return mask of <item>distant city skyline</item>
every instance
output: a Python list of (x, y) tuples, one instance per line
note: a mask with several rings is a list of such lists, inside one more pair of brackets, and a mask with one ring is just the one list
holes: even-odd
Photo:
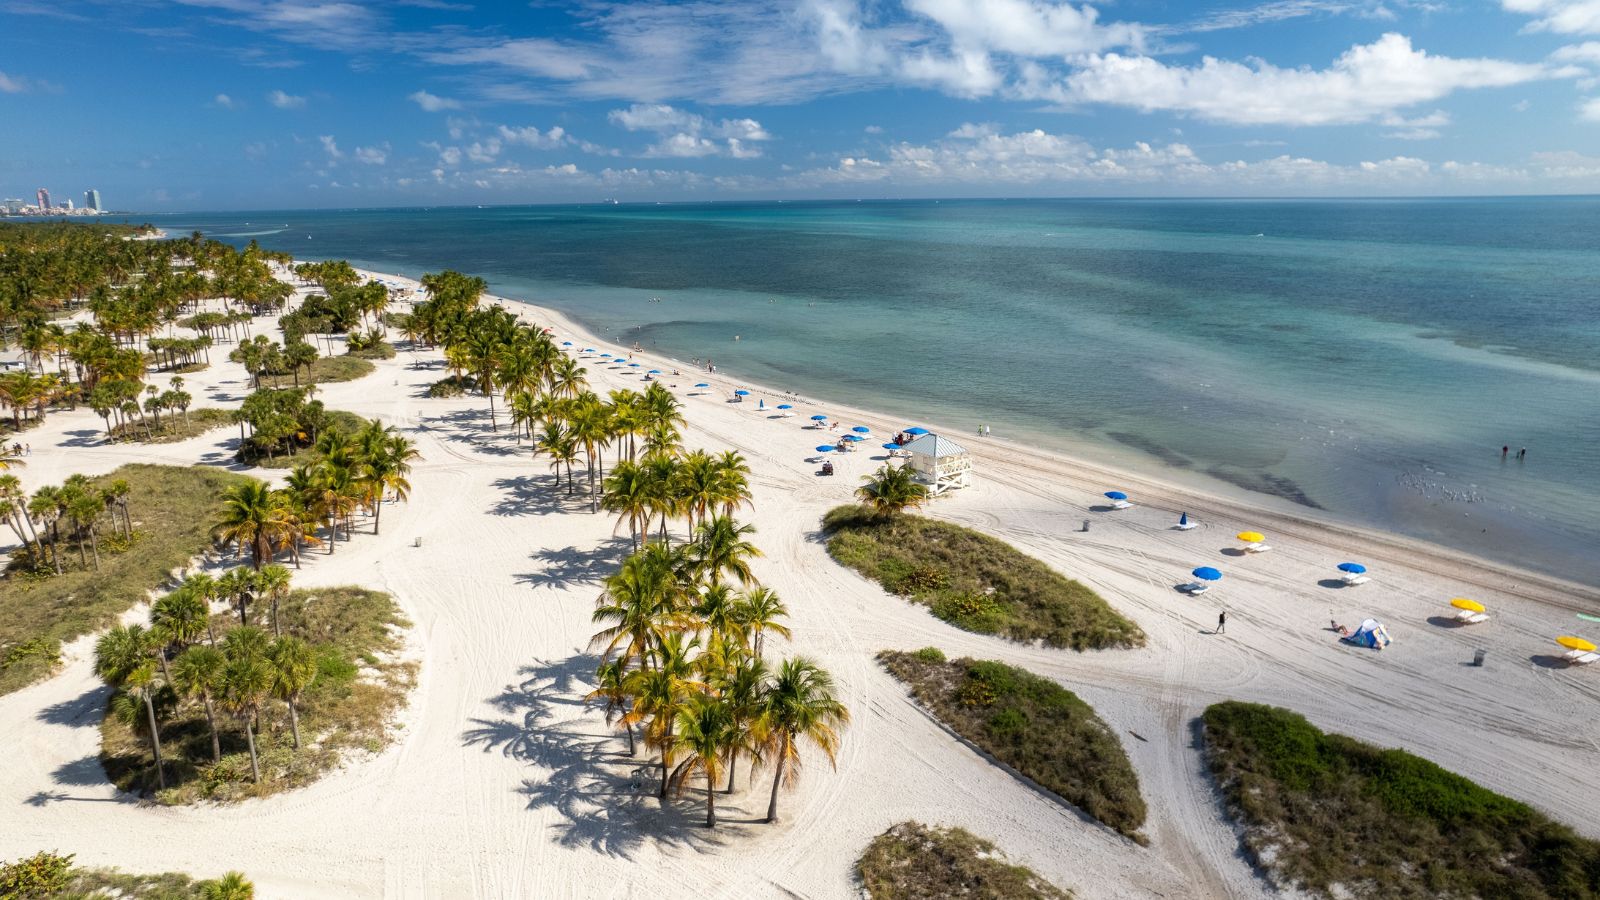
[(56, 201), (47, 187), (38, 187), (33, 192), (34, 200), (31, 204), (20, 198), (6, 198), (0, 201), (0, 214), (7, 215), (93, 214), (97, 214), (105, 211), (99, 190), (90, 188), (84, 191), (84, 204), (79, 208), (70, 196)]
[[(1386, 196), (1600, 193), (1600, 19), (1591, 0), (1501, 0), (1469, 5), (1380, 0), (1127, 0), (1099, 5), (1020, 0), (794, 0), (787, 2), (472, 5), (419, 0), (381, 5), (295, 0), (120, 4), (61, 0), (5, 5), (7, 32), (0, 40), (0, 112), (13, 122), (51, 122), (51, 127), (11, 129), (2, 180), (105, 184), (121, 208), (143, 211), (535, 202), (966, 196)], [(97, 52), (63, 57), (57, 48), (87, 41)]]

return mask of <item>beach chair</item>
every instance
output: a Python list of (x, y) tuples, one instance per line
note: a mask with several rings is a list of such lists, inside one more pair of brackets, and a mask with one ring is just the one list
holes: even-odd
[(1346, 586), (1355, 586), (1367, 583), (1370, 579), (1366, 576), (1361, 574), (1350, 573), (1343, 576), (1343, 581)]
[(1126, 500), (1112, 500), (1110, 505), (1113, 510), (1123, 510), (1132, 508), (1133, 504)]
[(1459, 622), (1463, 624), (1479, 624), (1490, 619), (1487, 613), (1463, 609), (1454, 618)]
[(1254, 542), (1244, 547), (1245, 552), (1250, 553), (1260, 553), (1269, 552), (1274, 548), (1261, 542)]
[(1197, 581), (1182, 585), (1177, 588), (1180, 592), (1195, 596), (1202, 594), (1209, 590), (1209, 585)]
[(1583, 652), (1574, 650), (1564, 655), (1564, 659), (1572, 666), (1581, 666), (1588, 665), (1600, 660), (1600, 652), (1591, 651), (1587, 652)]

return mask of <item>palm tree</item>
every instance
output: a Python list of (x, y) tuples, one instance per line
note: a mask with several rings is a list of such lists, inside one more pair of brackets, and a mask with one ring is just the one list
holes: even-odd
[(714, 458), (714, 462), (717, 472), (717, 501), (722, 507), (724, 515), (731, 515), (738, 506), (751, 504), (752, 498), (748, 480), (751, 471), (744, 458), (735, 451), (725, 451)]
[(600, 499), (596, 487), (596, 464), (600, 465), (600, 478), (604, 478), (603, 461), (600, 454), (611, 433), (610, 411), (593, 393), (586, 393), (573, 402), (569, 420), (571, 438), (584, 448), (592, 507), (592, 511), (600, 511)]
[(223, 641), (223, 651), (228, 661), (222, 676), (222, 702), (241, 722), (246, 730), (253, 782), (260, 783), (260, 770), (255, 738), (255, 723), (261, 704), (271, 691), (274, 681), (273, 667), (265, 658), (267, 642), (264, 632), (251, 626), (241, 626), (228, 632)]
[(730, 575), (741, 584), (748, 584), (755, 579), (748, 561), (763, 554), (747, 537), (755, 532), (754, 526), (746, 524), (741, 525), (726, 515), (719, 515), (701, 523), (692, 549), (698, 572), (714, 586), (722, 584), (725, 574)]
[(241, 873), (231, 870), (221, 878), (213, 881), (202, 882), (201, 892), (204, 900), (254, 900), (255, 894), (254, 885)]
[(258, 570), (273, 556), (273, 548), (293, 540), (296, 529), (288, 514), (284, 498), (264, 482), (253, 480), (226, 489), (223, 494), (223, 514), (212, 533), (225, 545), (234, 544), (240, 553), (249, 548), (253, 568)]
[(765, 698), (757, 730), (763, 744), (763, 757), (773, 762), (775, 770), (766, 821), (772, 823), (778, 821), (778, 798), (780, 785), (791, 784), (797, 779), (801, 764), (799, 746), (801, 739), (810, 741), (826, 755), (831, 765), (836, 765), (835, 755), (839, 741), (839, 731), (849, 720), (848, 710), (836, 699), (834, 684), (830, 675), (808, 659), (798, 657), (783, 661)]
[(288, 594), (292, 576), (287, 568), (278, 564), (270, 564), (263, 567), (256, 577), (255, 586), (270, 602), (272, 624), (274, 636), (278, 638), (282, 634), (279, 618), (279, 603)]
[(658, 797), (665, 802), (677, 746), (673, 740), (677, 711), (690, 696), (704, 691), (705, 685), (696, 678), (694, 655), (699, 643), (680, 633), (659, 634), (652, 650), (653, 665), (633, 672), (629, 675), (628, 685), (635, 698), (635, 706), (623, 718), (628, 724), (650, 717), (645, 729), (646, 742), (660, 751), (661, 782)]
[(743, 647), (744, 628), (738, 616), (738, 602), (732, 590), (727, 585), (711, 585), (702, 592), (692, 611), (700, 626), (709, 633), (707, 637), (707, 646), (719, 648), (729, 645)]
[(640, 549), (642, 534), (648, 530), (651, 499), (651, 482), (645, 468), (631, 461), (619, 461), (605, 481), (601, 504), (602, 509), (619, 514), (618, 529), (625, 520), (630, 528), (630, 536), (635, 550)]
[(43, 562), (42, 548), (38, 545), (36, 533), (31, 538), (29, 533), (32, 529), (32, 522), (27, 509), (27, 494), (16, 475), (0, 475), (0, 514), (18, 537), (20, 542), (33, 557), (33, 565), (39, 565)]
[(60, 553), (60, 530), (59, 525), (62, 512), (60, 489), (55, 486), (47, 485), (36, 490), (32, 499), (28, 501), (27, 510), (30, 517), (39, 521), (51, 534), (50, 545), (50, 556), (56, 575), (62, 574), (63, 568)]
[(605, 642), (604, 655), (608, 656), (623, 644), (622, 661), (638, 660), (642, 667), (649, 667), (651, 650), (662, 634), (684, 628), (687, 620), (680, 606), (682, 590), (677, 578), (674, 554), (657, 544), (626, 558), (617, 572), (606, 579), (605, 590), (598, 598), (592, 620), (595, 624), (612, 623), (591, 637), (591, 647)]
[(763, 657), (765, 632), (771, 631), (787, 638), (791, 637), (791, 629), (777, 620), (788, 617), (788, 610), (774, 591), (766, 587), (757, 587), (743, 594), (736, 608), (736, 614), (748, 637), (751, 641), (751, 651), (758, 658)]
[(684, 782), (697, 771), (703, 772), (706, 780), (706, 826), (713, 829), (716, 825), (715, 808), (715, 784), (723, 769), (723, 759), (736, 737), (736, 727), (731, 708), (724, 699), (708, 696), (697, 696), (689, 699), (676, 713), (676, 735), (672, 737), (673, 744), (688, 755), (674, 774), (678, 780), (680, 792)]
[(239, 612), (241, 625), (248, 625), (248, 605), (254, 601), (254, 593), (260, 589), (259, 573), (240, 567), (229, 570), (215, 581), (217, 596), (226, 600), (232, 605), (236, 605)]
[(223, 674), (228, 662), (225, 655), (214, 646), (194, 645), (185, 650), (172, 662), (171, 675), (175, 688), (185, 697), (201, 699), (204, 706), (211, 737), (213, 762), (220, 761), (221, 755), (219, 734), (215, 719), (214, 700), (223, 687)]
[[(600, 664), (596, 671), (597, 687), (585, 696), (585, 701), (591, 703), (603, 702), (603, 708), (606, 724), (610, 727), (616, 719), (625, 717), (628, 710), (629, 694), (626, 682), (626, 665), (624, 660), (609, 660)], [(628, 738), (628, 756), (636, 756), (636, 750), (633, 725), (623, 722)]]
[(152, 632), (138, 625), (114, 627), (96, 642), (94, 668), (95, 674), (107, 683), (142, 701), (146, 711), (159, 787), (165, 789), (164, 767), (158, 726), (154, 706), (154, 695), (157, 689), (155, 655), (158, 649), (158, 639)]
[(286, 636), (277, 638), (268, 649), (266, 655), (272, 670), (272, 694), (287, 704), (289, 711), (294, 749), (301, 747), (298, 719), (297, 703), (304, 690), (314, 682), (318, 671), (315, 657), (309, 645), (298, 637)]
[(885, 464), (873, 475), (863, 476), (864, 483), (856, 492), (856, 496), (862, 503), (871, 507), (878, 517), (888, 517), (922, 505), (928, 497), (928, 488), (914, 479), (914, 474), (907, 466), (895, 467)]
[(180, 651), (206, 634), (209, 623), (209, 610), (205, 600), (181, 584), (177, 589), (158, 599), (151, 607), (150, 620), (153, 631), (162, 645), (162, 650), (158, 656), (165, 676), (170, 680), (167, 657), (169, 649), (174, 648)]
[(374, 518), (374, 535), (378, 534), (382, 506), (386, 493), (393, 492), (397, 501), (408, 499), (411, 485), (407, 477), (412, 470), (412, 462), (422, 457), (410, 440), (390, 429), (385, 429), (374, 422), (371, 428), (376, 430), (363, 431), (360, 440), (363, 474), (362, 478)]
[(728, 706), (733, 719), (734, 728), (727, 750), (727, 793), (733, 793), (737, 761), (740, 754), (746, 754), (759, 761), (760, 744), (756, 737), (755, 724), (760, 717), (771, 676), (769, 669), (761, 659), (740, 653), (734, 660), (732, 667), (719, 674), (715, 680), (715, 687)]

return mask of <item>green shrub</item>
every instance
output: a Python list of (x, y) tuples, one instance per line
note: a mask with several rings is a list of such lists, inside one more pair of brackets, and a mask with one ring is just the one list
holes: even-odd
[(438, 399), (459, 397), (470, 391), (477, 391), (476, 380), (467, 375), (457, 376), (452, 375), (430, 385), (427, 393), (428, 397)]
[(1318, 896), (1391, 898), (1475, 897), (1600, 899), (1600, 842), (1588, 840), (1521, 803), (1492, 792), (1430, 762), (1400, 750), (1378, 748), (1339, 734), (1325, 734), (1295, 712), (1257, 704), (1226, 702), (1209, 707), (1203, 715), (1206, 759), (1230, 812), (1242, 827), (1242, 846), (1274, 882)]
[(915, 515), (877, 517), (860, 505), (852, 504), (831, 510), (822, 520), (829, 553), (837, 561), (877, 581), (887, 590), (928, 606), (933, 614), (963, 630), (1001, 635), (1022, 642), (1040, 641), (1049, 646), (1081, 650), (1142, 646), (1146, 638), (1138, 626), (1116, 613), (1098, 594), (1001, 541), (963, 527)]
[(892, 827), (874, 839), (856, 863), (856, 873), (868, 900), (940, 900), (957, 897), (972, 900), (1067, 900), (1073, 895), (1051, 884), (1026, 867), (1006, 863), (995, 845), (959, 828), (930, 828), (915, 822), (903, 822)]
[(877, 656), (890, 673), (910, 686), (913, 696), (953, 731), (1034, 782), (1118, 832), (1144, 844), (1145, 838), (1138, 832), (1146, 817), (1146, 806), (1139, 791), (1138, 778), (1118, 738), (1087, 703), (1053, 681), (996, 661), (933, 658), (924, 651), (913, 653), (884, 651)]
[(26, 900), (37, 897), (49, 897), (66, 889), (74, 856), (41, 851), (32, 857), (12, 863), (0, 865), (0, 900)]
[(942, 663), (946, 661), (946, 656), (943, 651), (935, 647), (926, 647), (914, 652), (913, 655), (918, 661), (928, 663)]

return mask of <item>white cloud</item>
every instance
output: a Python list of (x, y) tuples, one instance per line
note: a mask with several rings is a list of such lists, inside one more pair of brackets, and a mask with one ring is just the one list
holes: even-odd
[(1574, 74), (1571, 70), (1490, 59), (1462, 59), (1432, 55), (1413, 48), (1409, 37), (1390, 32), (1371, 44), (1353, 46), (1324, 70), (1278, 68), (1261, 60), (1248, 65), (1206, 56), (1198, 66), (1171, 66), (1150, 57), (1130, 57), (1113, 54), (1088, 56), (1058, 87), (1033, 83), (1035, 97), (1063, 103), (1100, 103), (1130, 107), (1147, 112), (1171, 111), (1213, 121), (1237, 124), (1329, 125), (1363, 122), (1420, 103), (1434, 101), (1461, 89), (1505, 86)]
[(11, 75), (0, 70), (0, 93), (9, 94), (17, 94), (27, 92), (39, 92), (58, 93), (62, 90), (60, 86), (40, 79), (34, 79)]
[(229, 109), (235, 108), (236, 102), (227, 94), (223, 93), (219, 93), (214, 97), (213, 104), (218, 107)]
[(1530, 31), (1543, 31), (1561, 34), (1600, 34), (1600, 0), (1502, 0), (1502, 6), (1506, 11), (1537, 17), (1526, 28)]
[(483, 141), (475, 141), (464, 149), (469, 161), (482, 164), (491, 162), (499, 156), (502, 147), (501, 142), (498, 138), (490, 138)]
[(950, 43), (958, 52), (995, 51), (1031, 58), (1049, 58), (1096, 52), (1112, 47), (1142, 46), (1145, 30), (1139, 25), (1114, 23), (1110, 25), (1099, 25), (1097, 9), (1087, 4), (1077, 6), (1032, 0), (906, 0), (906, 8), (936, 22), (949, 37)]
[(380, 166), (385, 165), (388, 159), (389, 149), (387, 143), (382, 147), (357, 147), (353, 155), (356, 161), (370, 165)]
[(1600, 97), (1585, 99), (1580, 105), (1580, 116), (1584, 121), (1600, 122)]
[(0, 93), (21, 93), (26, 89), (24, 84), (21, 80), (8, 75), (0, 70)]
[(566, 145), (571, 139), (560, 126), (555, 126), (544, 132), (535, 126), (512, 127), (500, 124), (497, 132), (506, 143), (520, 145), (541, 150), (557, 149)]
[(880, 126), (876, 125), (868, 125), (863, 129), (865, 133), (875, 135), (884, 133), (884, 129)]
[(1425, 140), (1439, 138), (1442, 132), (1438, 130), (1451, 123), (1451, 117), (1447, 112), (1437, 110), (1432, 113), (1409, 119), (1394, 113), (1387, 114), (1382, 119), (1382, 124), (1396, 130), (1386, 133), (1385, 137), (1404, 140)]
[(280, 109), (297, 109), (306, 106), (306, 98), (302, 96), (291, 95), (279, 89), (275, 89), (267, 94), (267, 100), (273, 106)]
[(459, 109), (461, 105), (459, 101), (431, 94), (425, 90), (418, 90), (409, 95), (407, 99), (416, 103), (423, 110), (427, 112), (437, 112), (450, 109)]
[(330, 135), (320, 135), (319, 140), (323, 148), (330, 160), (340, 160), (344, 155), (337, 145), (334, 136)]
[(1600, 65), (1600, 41), (1588, 41), (1578, 44), (1564, 46), (1551, 53), (1550, 57), (1553, 61)]
[(648, 157), (689, 157), (722, 156), (738, 159), (756, 158), (762, 154), (760, 148), (750, 144), (771, 140), (771, 136), (759, 122), (751, 118), (709, 120), (702, 116), (666, 104), (635, 104), (627, 108), (612, 110), (608, 115), (609, 121), (629, 131), (655, 132), (660, 138), (647, 148), (644, 155)]

